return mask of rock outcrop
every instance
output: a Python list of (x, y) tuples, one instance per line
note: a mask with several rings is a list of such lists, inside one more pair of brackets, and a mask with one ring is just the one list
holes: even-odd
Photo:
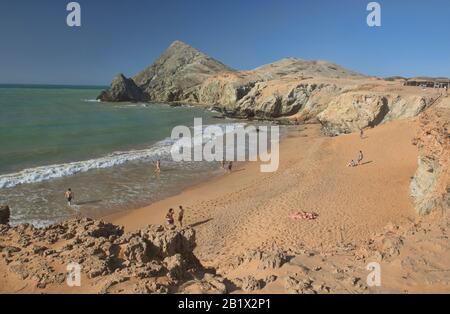
[(401, 118), (410, 118), (417, 115), (434, 102), (434, 97), (402, 95), (391, 93), (376, 93), (368, 91), (359, 92), (349, 92), (338, 96), (328, 104), (328, 106), (317, 117), (322, 125), (325, 132), (330, 135), (336, 135), (354, 132), (367, 127), (374, 127), (379, 124)]
[(126, 77), (122, 74), (118, 74), (113, 80), (109, 89), (101, 93), (97, 98), (103, 101), (141, 101), (145, 99), (141, 90), (135, 83), (132, 79)]
[[(95, 280), (97, 292), (106, 293), (123, 292), (160, 293), (175, 292), (182, 283), (193, 279), (195, 274), (201, 274), (206, 272), (192, 252), (195, 246), (195, 234), (193, 229), (188, 228), (177, 230), (162, 226), (151, 226), (132, 233), (124, 233), (123, 228), (111, 224), (85, 218), (68, 221), (39, 229), (27, 224), (11, 227), (2, 225), (0, 229), (0, 245), (1, 257), (9, 272), (29, 285), (39, 289), (64, 284), (66, 279), (66, 267), (73, 263), (79, 264), (82, 274), (88, 281)], [(215, 274), (208, 277), (210, 282), (215, 281)]]
[[(114, 81), (110, 89), (101, 93), (98, 98), (103, 101), (121, 101), (138, 100), (158, 102), (173, 102), (177, 101), (198, 102), (198, 90), (202, 82), (212, 75), (219, 72), (232, 71), (232, 69), (188, 45), (179, 41), (175, 41), (170, 46), (154, 63), (132, 78), (127, 79), (120, 75)], [(122, 97), (125, 95), (129, 97)]]
[(433, 108), (433, 110), (427, 111), (421, 114), (419, 119), (420, 125), (420, 132), (415, 140), (414, 144), (418, 145), (420, 155), (418, 162), (418, 168), (414, 177), (411, 183), (411, 193), (415, 200), (416, 209), (419, 214), (427, 214), (433, 211), (447, 211), (450, 207), (450, 135), (449, 131), (450, 113), (450, 108)]

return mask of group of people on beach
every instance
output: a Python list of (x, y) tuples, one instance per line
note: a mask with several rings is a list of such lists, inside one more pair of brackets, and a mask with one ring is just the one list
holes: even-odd
[(363, 152), (360, 150), (357, 156), (356, 161), (353, 159), (347, 164), (347, 167), (355, 167), (361, 165), (361, 163), (364, 157)]
[(222, 160), (221, 163), (221, 168), (225, 170), (229, 170), (227, 171), (230, 172), (232, 171), (233, 163), (234, 162), (230, 161), (228, 163), (224, 160)]
[[(175, 212), (173, 208), (170, 208), (167, 214), (166, 215), (166, 221), (169, 226), (175, 226), (175, 220), (174, 218)], [(183, 227), (184, 209), (180, 204), (179, 209), (178, 218), (178, 222), (180, 225), (180, 227)]]

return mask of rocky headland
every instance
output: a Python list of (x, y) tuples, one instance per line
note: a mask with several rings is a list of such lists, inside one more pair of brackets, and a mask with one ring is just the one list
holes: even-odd
[(180, 41), (175, 41), (154, 63), (132, 78), (127, 78), (120, 74), (114, 79), (109, 89), (101, 93), (98, 98), (103, 101), (138, 101), (171, 103), (180, 102), (211, 107), (227, 116), (248, 119), (265, 119), (280, 120), (287, 123), (321, 123), (326, 133), (330, 135), (336, 135), (374, 126), (394, 119), (414, 117), (435, 102), (438, 96), (431, 91), (424, 91), (419, 88), (404, 87), (401, 80), (387, 80), (363, 75), (326, 61), (312, 61), (293, 58), (287, 58), (247, 71), (238, 71), (233, 69)]

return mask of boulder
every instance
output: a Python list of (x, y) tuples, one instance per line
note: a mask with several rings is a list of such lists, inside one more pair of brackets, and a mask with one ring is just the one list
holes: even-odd
[(163, 258), (177, 254), (185, 255), (191, 255), (195, 245), (195, 231), (191, 228), (186, 228), (180, 231), (175, 230), (165, 226), (156, 225), (152, 225), (140, 231), (142, 237), (149, 243), (150, 254), (155, 257), (159, 258)]
[(179, 292), (187, 294), (223, 294), (227, 293), (227, 288), (224, 282), (223, 278), (215, 274), (205, 273), (203, 278), (200, 280), (192, 280), (185, 283), (180, 287)]
[(288, 260), (287, 256), (285, 252), (279, 249), (272, 249), (267, 251), (257, 250), (252, 250), (246, 253), (244, 257), (243, 262), (257, 262), (258, 266), (257, 266), (259, 270), (273, 269), (277, 269), (281, 267)]
[(251, 276), (247, 276), (242, 279), (242, 287), (241, 285), (242, 290), (248, 292), (252, 291), (259, 290), (261, 289), (263, 284), (261, 280), (257, 280), (255, 277)]

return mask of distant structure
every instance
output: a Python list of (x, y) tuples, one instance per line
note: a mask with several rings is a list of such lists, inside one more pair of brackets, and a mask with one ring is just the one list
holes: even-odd
[(404, 86), (414, 86), (430, 88), (450, 88), (450, 79), (436, 79), (419, 78), (415, 79), (408, 79), (405, 83), (404, 81)]

